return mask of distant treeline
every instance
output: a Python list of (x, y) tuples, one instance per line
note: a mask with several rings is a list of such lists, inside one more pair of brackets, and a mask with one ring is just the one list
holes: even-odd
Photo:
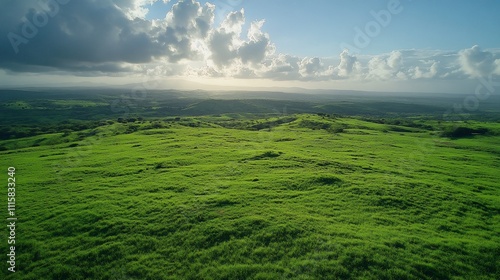
[(113, 124), (115, 122), (110, 120), (106, 121), (86, 121), (71, 120), (67, 121), (64, 121), (60, 123), (48, 124), (38, 124), (35, 126), (26, 125), (10, 126), (0, 126), (0, 140), (4, 140), (28, 137), (44, 134), (63, 133), (67, 134), (72, 132), (85, 130), (97, 128), (97, 127), (109, 124)]

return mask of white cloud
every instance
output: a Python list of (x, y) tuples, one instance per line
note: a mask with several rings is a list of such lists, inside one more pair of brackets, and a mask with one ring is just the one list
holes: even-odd
[(427, 79), (434, 78), (438, 75), (439, 69), (439, 62), (434, 61), (430, 61), (431, 64), (428, 70), (423, 67), (419, 66), (416, 66), (411, 73), (411, 78), (414, 79)]
[(360, 73), (361, 69), (361, 65), (356, 56), (354, 55), (350, 55), (348, 51), (344, 50), (340, 55), (340, 62), (337, 68), (337, 75), (342, 78), (348, 78), (352, 76), (355, 76)]
[(389, 56), (376, 56), (371, 59), (368, 64), (368, 79), (378, 79), (382, 80), (399, 79), (405, 79), (406, 75), (403, 71), (403, 54), (399, 51), (392, 51)]
[(323, 70), (324, 72), (324, 66), (320, 58), (316, 57), (312, 58), (307, 58), (307, 57), (303, 59), (302, 60), (299, 65), (300, 68), (299, 73), (304, 77), (309, 77), (318, 76)]
[(123, 67), (124, 64), (137, 64), (154, 63), (163, 60), (174, 63), (184, 60), (203, 60), (206, 56), (204, 44), (212, 27), (214, 18), (214, 6), (208, 3), (203, 6), (196, 0), (181, 0), (174, 4), (164, 20), (148, 20), (144, 19), (148, 6), (158, 0), (111, 0), (93, 1), (89, 0), (71, 1), (64, 5), (58, 5), (53, 16), (48, 17), (48, 24), (37, 28), (33, 26), (33, 34), (27, 35), (21, 18), (33, 19), (37, 14), (50, 12), (47, 6), (37, 6), (37, 0), (11, 1), (6, 10), (10, 9), (11, 17), (3, 16), (8, 14), (3, 8), (0, 12), (0, 17), (4, 19), (0, 27), (0, 34), (11, 34), (0, 39), (0, 67), (10, 71), (27, 72), (48, 72), (52, 71), (118, 73), (122, 72), (127, 73), (135, 68)]
[(471, 48), (463, 50), (459, 52), (459, 61), (461, 66), (461, 70), (472, 77), (486, 77), (490, 75), (499, 73), (499, 55), (493, 53), (489, 51), (482, 51), (479, 46), (476, 45)]
[(211, 55), (211, 59), (215, 66), (222, 68), (231, 65), (234, 59), (237, 57), (239, 45), (241, 45), (241, 41), (239, 38), (241, 34), (243, 25), (245, 21), (244, 10), (242, 10), (230, 13), (220, 25), (219, 28), (213, 30), (208, 39), (208, 44)]
[(270, 42), (269, 35), (260, 31), (264, 23), (264, 20), (252, 22), (247, 35), (248, 41), (243, 43), (239, 49), (238, 53), (243, 63), (249, 62), (254, 64), (261, 63), (267, 56), (272, 55), (275, 51), (275, 47)]
[(114, 2), (115, 7), (122, 11), (123, 14), (130, 20), (132, 20), (136, 18), (145, 19), (146, 16), (149, 11), (149, 10), (146, 6), (152, 4), (159, 0), (112, 0), (113, 4)]
[(211, 52), (211, 59), (215, 64), (217, 66), (222, 67), (225, 65), (229, 65), (234, 58), (236, 57), (237, 53), (233, 43), (234, 41), (234, 34), (230, 33), (227, 33), (219, 31), (214, 31), (210, 37), (209, 44), (209, 48)]
[(255, 78), (260, 76), (256, 72), (262, 72), (265, 67), (265, 60), (274, 54), (275, 50), (275, 46), (271, 43), (269, 34), (262, 32), (264, 20), (251, 22), (245, 39), (242, 38), (243, 26), (245, 23), (244, 9), (229, 13), (217, 29), (213, 29), (208, 39), (208, 48), (210, 51), (208, 66), (216, 68), (216, 73), (225, 73), (232, 76), (244, 78)]
[[(50, 23), (43, 27), (30, 39), (17, 45), (20, 55), (16, 55), (7, 36), (0, 38), (0, 68), (12, 72), (72, 73), (76, 75), (127, 75), (140, 73), (157, 76), (186, 75), (291, 81), (364, 81), (459, 80), (491, 75), (500, 75), (500, 50), (481, 50), (479, 46), (459, 51), (407, 50), (396, 50), (390, 53), (370, 56), (353, 55), (346, 50), (329, 58), (315, 57), (302, 57), (276, 52), (279, 48), (274, 45), (271, 36), (263, 31), (265, 20), (258, 20), (250, 23), (248, 30), (244, 30), (246, 21), (244, 9), (230, 12), (215, 27), (215, 5), (209, 3), (203, 4), (195, 0), (180, 0), (175, 2), (170, 10), (165, 12), (165, 19), (147, 21), (146, 16), (151, 4), (160, 0), (74, 0), (61, 7), (57, 15), (49, 18)], [(44, 6), (37, 6), (37, 0), (8, 1), (0, 12), (0, 33), (5, 34), (15, 33), (22, 37), (23, 23), (18, 20), (24, 17), (30, 19), (49, 8)]]
[(299, 65), (300, 59), (297, 57), (283, 54), (279, 54), (274, 57), (269, 58), (263, 63), (264, 67), (263, 68), (262, 77), (274, 80), (296, 80), (300, 79), (299, 69)]

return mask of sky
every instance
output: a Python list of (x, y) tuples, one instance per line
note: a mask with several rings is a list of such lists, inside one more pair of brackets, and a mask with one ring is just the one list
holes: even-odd
[(203, 89), (204, 85), (222, 88), (235, 87), (276, 88), (297, 87), (315, 89), (365, 90), (399, 92), (429, 92), (472, 93), (485, 81), (495, 85), (500, 77), (500, 36), (498, 36), (500, 1), (492, 0), (473, 1), (465, 0), (364, 0), (216, 0), (212, 1), (176, 0), (1, 0), (0, 5), (0, 87), (91, 85), (124, 85), (157, 81), (155, 88), (193, 87)]

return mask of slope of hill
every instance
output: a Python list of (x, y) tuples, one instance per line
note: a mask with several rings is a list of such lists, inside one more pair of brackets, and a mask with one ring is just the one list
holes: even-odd
[[(16, 167), (16, 212), (19, 218), (16, 245), (17, 273), (8, 275), (5, 262), (1, 273), (5, 279), (461, 279), (499, 279), (500, 197), (497, 172), (500, 167), (498, 136), (476, 136), (472, 138), (452, 139), (439, 137), (436, 131), (357, 119), (302, 114), (287, 116), (286, 121), (271, 117), (234, 120), (227, 116), (189, 117), (102, 124), (94, 129), (0, 141), (8, 149), (0, 153), (0, 165), (6, 171), (0, 176), (6, 182), (7, 166)], [(500, 130), (496, 123), (478, 123), (494, 131)], [(240, 129), (224, 128), (220, 124)]]

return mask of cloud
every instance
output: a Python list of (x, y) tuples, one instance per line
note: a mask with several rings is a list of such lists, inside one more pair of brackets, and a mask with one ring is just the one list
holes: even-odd
[[(10, 70), (19, 71), (31, 71), (31, 69), (48, 68), (73, 70), (78, 69), (102, 69), (102, 65), (116, 63), (115, 70), (124, 69), (118, 66), (123, 63), (138, 63), (150, 61), (151, 57), (160, 54), (161, 50), (154, 45), (145, 32), (150, 25), (149, 23), (139, 19), (132, 21), (128, 20), (121, 10), (108, 1), (103, 1), (93, 5), (89, 5), (88, 1), (71, 1), (67, 4), (59, 7), (59, 12), (53, 17), (48, 16), (47, 11), (34, 5), (27, 10), (17, 10), (17, 18), (23, 18), (21, 21), (6, 22), (1, 31), (10, 36), (0, 43), (0, 56), (1, 66)], [(17, 47), (20, 53), (15, 54), (12, 43), (17, 39), (23, 41)], [(39, 24), (42, 18), (46, 18), (47, 25)], [(145, 51), (137, 52), (138, 47)], [(106, 69), (112, 70), (113, 66)]]
[(233, 60), (237, 57), (239, 44), (239, 38), (242, 31), (242, 27), (245, 21), (244, 14), (244, 9), (239, 11), (230, 13), (221, 24), (220, 27), (214, 30), (209, 37), (208, 42), (209, 49), (211, 53), (211, 60), (220, 68), (231, 65)]
[(323, 71), (324, 66), (320, 59), (316, 57), (312, 58), (307, 58), (307, 57), (303, 59), (302, 60), (299, 65), (300, 69), (299, 73), (303, 76), (307, 77), (308, 76), (313, 76), (322, 71)]
[(371, 59), (368, 64), (368, 79), (380, 80), (401, 79), (405, 79), (406, 75), (403, 70), (403, 54), (399, 51), (393, 51), (387, 56), (376, 56)]
[[(8, 1), (6, 9), (1, 9), (2, 23), (0, 27), (1, 34), (10, 34), (0, 40), (0, 67), (12, 71), (42, 71), (57, 70), (80, 71), (110, 71), (127, 72), (130, 68), (125, 64), (141, 64), (153, 62), (164, 57), (168, 61), (174, 63), (184, 59), (192, 59), (200, 56), (199, 49), (195, 47), (195, 40), (203, 40), (207, 37), (214, 19), (214, 6), (210, 4), (203, 6), (195, 0), (182, 0), (175, 4), (167, 14), (166, 19), (161, 21), (150, 21), (143, 18), (145, 12), (142, 5), (148, 5), (156, 1), (144, 0), (107, 0), (95, 1), (91, 0), (69, 1), (64, 5), (54, 0), (48, 1), (49, 5), (40, 5), (34, 0), (27, 1)], [(10, 8), (10, 16), (5, 16)]]
[(269, 35), (261, 31), (261, 29), (264, 23), (264, 20), (252, 22), (247, 35), (248, 41), (243, 43), (239, 49), (238, 48), (238, 53), (243, 63), (248, 63), (248, 62), (256, 64), (262, 62), (267, 56), (272, 55), (275, 51), (275, 47), (270, 42)]
[(149, 9), (145, 6), (149, 5), (152, 5), (153, 3), (159, 1), (157, 0), (113, 0), (113, 1), (120, 10), (126, 15), (128, 19), (132, 20), (136, 18), (146, 19), (145, 18), (146, 16), (149, 11)]
[(336, 69), (336, 73), (339, 78), (348, 78), (357, 75), (361, 72), (362, 68), (361, 64), (358, 60), (358, 58), (354, 55), (350, 55), (348, 51), (349, 50), (344, 50), (340, 55), (340, 62), (337, 68)]
[(420, 66), (416, 66), (411, 72), (411, 78), (414, 79), (427, 79), (434, 78), (438, 75), (439, 71), (439, 62), (434, 61), (430, 61), (431, 64), (428, 70), (424, 69), (423, 70)]
[[(232, 49), (231, 56), (221, 68), (215, 67), (205, 67), (203, 71), (196, 71), (201, 77), (205, 74), (215, 77), (259, 78), (280, 81), (330, 81), (341, 80), (361, 82), (375, 81), (380, 82), (422, 80), (436, 81), (463, 80), (470, 78), (462, 72), (458, 59), (460, 51), (455, 52), (408, 50), (400, 50), (385, 54), (373, 56), (358, 56), (350, 54), (347, 50), (342, 51), (337, 59), (332, 58), (308, 57), (301, 57), (272, 52), (266, 53), (264, 59), (260, 56), (257, 63), (251, 63), (247, 60), (242, 59), (236, 49), (240, 50), (241, 46), (245, 45), (244, 41), (240, 41), (240, 47)], [(498, 60), (494, 62), (500, 64)]]
[(487, 77), (494, 74), (500, 74), (499, 68), (500, 62), (499, 55), (493, 53), (489, 51), (482, 51), (479, 46), (476, 45), (471, 48), (463, 50), (459, 52), (459, 60), (462, 71), (472, 77)]
[(177, 32), (177, 33), (187, 37), (191, 37), (206, 38), (214, 21), (214, 16), (215, 6), (210, 3), (206, 3), (203, 7), (199, 2), (192, 0), (184, 0), (174, 4), (171, 10), (166, 14), (166, 24), (171, 28)]
[[(452, 52), (446, 51), (416, 50), (397, 50), (387, 54), (357, 57), (346, 50), (340, 52), (338, 65), (335, 60), (329, 59), (328, 63), (319, 58), (313, 62), (309, 59), (308, 64), (310, 70), (314, 68), (313, 72), (301, 70), (299, 79), (306, 80), (313, 77), (317, 80), (335, 80), (372, 81), (400, 81), (421, 79), (434, 80), (461, 80), (470, 78), (462, 72), (458, 57), (465, 51)], [(492, 64), (500, 65), (500, 60), (496, 59)], [(498, 67), (494, 70), (500, 72)], [(495, 57), (495, 51), (491, 54)]]
[(164, 19), (147, 20), (147, 15), (152, 4), (160, 0), (27, 0), (23, 1), (4, 1), (0, 10), (0, 33), (8, 35), (0, 38), (0, 69), (11, 72), (56, 73), (65, 73), (77, 75), (122, 75), (137, 74), (161, 76), (186, 75), (256, 79), (311, 81), (383, 81), (436, 80), (461, 80), (500, 74), (500, 50), (481, 50), (478, 45), (468, 49), (455, 51), (413, 50), (396, 50), (390, 53), (375, 55), (354, 55), (345, 50), (338, 54), (332, 53), (332, 57), (303, 57), (279, 53), (269, 34), (263, 31), (265, 20), (258, 20), (247, 23), (244, 9), (228, 12), (215, 27), (216, 6), (209, 3), (203, 4), (195, 0), (175, 0), (170, 10), (166, 10)]
[[(274, 46), (270, 41), (269, 35), (261, 30), (264, 24), (264, 20), (252, 22), (249, 29), (245, 40), (241, 38), (242, 29), (245, 22), (244, 10), (242, 10), (229, 13), (219, 27), (213, 30), (209, 38), (208, 43), (209, 49), (211, 53), (210, 58), (214, 65), (220, 69), (236, 67), (241, 68), (243, 64), (250, 68), (262, 66), (261, 64), (268, 56), (273, 54), (275, 50)], [(249, 73), (254, 73), (251, 71), (243, 71)]]
[(299, 73), (300, 68), (299, 65), (300, 59), (294, 56), (282, 54), (279, 54), (271, 58), (269, 58), (262, 64), (264, 65), (261, 76), (264, 78), (275, 80), (297, 80), (301, 78), (301, 76)]

